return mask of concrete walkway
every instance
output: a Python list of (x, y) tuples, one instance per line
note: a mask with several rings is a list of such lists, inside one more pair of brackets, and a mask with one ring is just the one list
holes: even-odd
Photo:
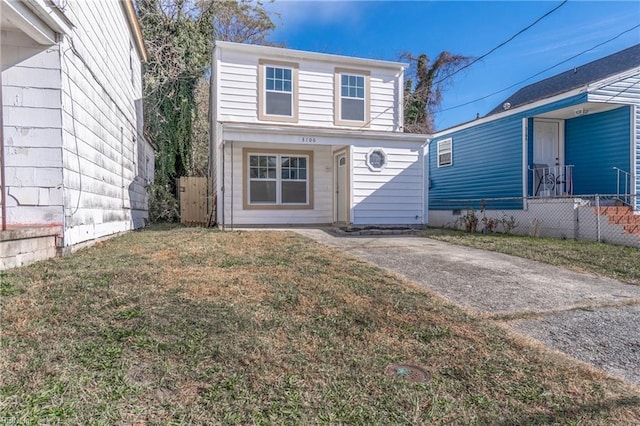
[(505, 322), (514, 330), (532, 337), (553, 348), (603, 369), (636, 385), (640, 384), (640, 286), (629, 285), (615, 280), (585, 273), (579, 273), (537, 262), (498, 253), (454, 245), (434, 240), (412, 236), (376, 236), (338, 237), (318, 229), (295, 229), (298, 233), (361, 258), (413, 281), (457, 304), (471, 309), (484, 316)]

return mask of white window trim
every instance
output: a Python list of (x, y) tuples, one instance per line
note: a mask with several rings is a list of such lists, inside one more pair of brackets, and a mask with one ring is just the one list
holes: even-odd
[[(353, 69), (340, 68), (336, 68), (334, 76), (334, 124), (337, 126), (364, 127), (370, 127), (370, 106), (371, 102), (370, 97), (370, 71)], [(364, 77), (364, 120), (348, 120), (342, 119), (341, 114), (342, 97), (341, 88), (341, 79), (342, 75), (350, 75)], [(345, 97), (348, 99), (357, 99), (355, 98)]]
[[(244, 173), (243, 206), (245, 210), (261, 210), (279, 209), (284, 210), (307, 209), (313, 209), (314, 198), (313, 195), (313, 151), (275, 150), (266, 150), (243, 148), (243, 159), (244, 163), (243, 172)], [(252, 179), (250, 177), (250, 156), (276, 156), (276, 203), (270, 203), (264, 202), (254, 203), (250, 203), (250, 183)], [(281, 177), (281, 156), (301, 157), (305, 157), (307, 161), (306, 189), (307, 203), (282, 203), (282, 189), (281, 185), (283, 181)], [(264, 181), (273, 179), (259, 179)], [(294, 181), (303, 181), (301, 180), (291, 180)]]
[[(381, 148), (373, 148), (367, 153), (366, 158), (366, 164), (367, 166), (371, 171), (378, 172), (382, 171), (387, 165), (388, 163), (388, 156), (385, 151)], [(373, 153), (376, 152), (381, 153), (384, 161), (381, 167), (377, 167), (372, 164), (371, 165), (370, 158), (371, 154)]]
[[(453, 143), (452, 138), (448, 138), (437, 142), (437, 167), (448, 167), (453, 165)], [(450, 153), (450, 161), (447, 163), (441, 163), (440, 158), (441, 154), (445, 154)], [(445, 144), (449, 144), (449, 148), (447, 149), (440, 147)]]
[[(298, 63), (283, 62), (260, 59), (258, 63), (258, 119), (261, 121), (273, 121), (298, 123), (298, 85), (299, 67)], [(270, 67), (290, 69), (292, 74), (292, 116), (266, 114), (266, 67)]]

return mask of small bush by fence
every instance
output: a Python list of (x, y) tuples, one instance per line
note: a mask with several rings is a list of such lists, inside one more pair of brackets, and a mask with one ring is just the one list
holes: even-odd
[[(524, 197), (450, 200), (440, 199), (430, 201), (429, 225), (460, 229), (470, 232), (500, 232), (534, 236), (589, 240), (640, 247), (640, 214), (633, 207), (619, 199), (617, 195), (600, 195), (596, 194), (566, 197)], [(630, 204), (634, 206), (635, 200)]]

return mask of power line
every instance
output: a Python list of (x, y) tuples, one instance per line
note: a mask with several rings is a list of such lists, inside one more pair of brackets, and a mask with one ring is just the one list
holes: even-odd
[(640, 84), (640, 80), (638, 80), (638, 81), (619, 91), (607, 99), (605, 102), (608, 102), (626, 92), (639, 84)]
[(436, 85), (453, 76), (463, 70), (471, 66), (481, 60), (485, 58), (492, 53), (498, 49), (502, 47), (513, 40), (518, 36), (525, 32), (534, 26), (542, 20), (553, 13), (565, 4), (566, 4), (568, 0), (563, 0), (560, 4), (537, 19), (532, 23), (526, 27), (519, 31), (508, 39), (500, 44), (496, 46), (484, 54), (462, 67), (447, 75), (432, 84)]
[(618, 38), (627, 33), (640, 27), (640, 24), (626, 30), (611, 38), (577, 54), (553, 65), (525, 79), (511, 85), (505, 88), (481, 97), (455, 106), (446, 108), (439, 111), (440, 112), (448, 111), (472, 104), (513, 88), (526, 82), (542, 74), (567, 62), (593, 50)]

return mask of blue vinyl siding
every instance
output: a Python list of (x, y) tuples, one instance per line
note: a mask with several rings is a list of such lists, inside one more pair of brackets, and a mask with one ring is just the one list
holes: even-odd
[(431, 209), (479, 207), (474, 204), (464, 205), (444, 200), (460, 200), (507, 197), (522, 193), (521, 167), (522, 147), (521, 122), (516, 120), (502, 120), (502, 123), (488, 123), (449, 135), (452, 139), (453, 165), (442, 167), (437, 167), (437, 142), (443, 138), (435, 139), (430, 145), (430, 169), (431, 177), (429, 193)]
[[(557, 102), (484, 123), (465, 129), (441, 135), (431, 141), (429, 151), (429, 171), (430, 175), (429, 208), (435, 210), (459, 209), (468, 207), (479, 208), (479, 203), (470, 203), (451, 201), (490, 198), (523, 197), (522, 169), (523, 157), (522, 120), (549, 111), (581, 103), (586, 100), (586, 94), (580, 94)], [(437, 168), (437, 142), (450, 137), (453, 141), (453, 165)], [(522, 208), (522, 203), (503, 202), (498, 205), (487, 205), (486, 208)], [(527, 127), (532, 130), (532, 124)], [(529, 134), (528, 140), (533, 140)]]
[(573, 179), (574, 185), (574, 194), (614, 194), (616, 190), (616, 174), (612, 167), (617, 167), (627, 171), (631, 171), (631, 116), (630, 107), (622, 107), (617, 109), (595, 114), (578, 117), (565, 122), (565, 163), (574, 165)]

